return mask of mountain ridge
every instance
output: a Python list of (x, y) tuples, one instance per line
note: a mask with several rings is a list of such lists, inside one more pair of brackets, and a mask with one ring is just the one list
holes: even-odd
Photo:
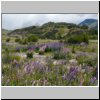
[(96, 19), (86, 19), (80, 23), (79, 24), (80, 26), (84, 26), (85, 25), (89, 27), (91, 29), (96, 29), (97, 31), (98, 27), (98, 20)]

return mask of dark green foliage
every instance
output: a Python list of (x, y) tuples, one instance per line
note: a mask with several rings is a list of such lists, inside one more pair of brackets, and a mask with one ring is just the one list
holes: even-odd
[(7, 37), (6, 42), (9, 42), (10, 40), (10, 38), (8, 38)]
[(47, 47), (45, 50), (45, 52), (51, 52), (53, 50), (51, 48)]
[(89, 39), (98, 39), (98, 30), (92, 29), (88, 31), (88, 35)]
[(2, 55), (2, 62), (6, 64), (10, 63), (11, 59), (10, 54), (8, 48), (5, 48), (5, 53), (6, 54)]
[(19, 43), (23, 45), (27, 44), (28, 42), (26, 38), (24, 38), (20, 40)]
[(74, 35), (68, 38), (67, 42), (70, 43), (76, 44), (79, 43), (84, 42), (88, 44), (88, 36), (85, 34), (81, 35)]
[(27, 54), (27, 58), (33, 58), (33, 53), (32, 52), (28, 52)]
[(36, 47), (35, 52), (39, 53), (37, 52), (39, 52), (39, 47)]
[(72, 51), (72, 53), (75, 53), (75, 46), (73, 46)]
[(83, 37), (82, 42), (84, 42), (88, 44), (89, 43), (89, 39), (87, 34), (83, 34)]
[(89, 59), (85, 59), (84, 64), (85, 62), (88, 66), (92, 66), (95, 67), (98, 62), (98, 58), (91, 59), (87, 58)]
[(88, 29), (88, 26), (84, 25), (80, 27), (83, 29)]
[(20, 42), (22, 40), (20, 38), (16, 38), (15, 41), (16, 42)]
[(33, 35), (29, 35), (31, 36), (28, 36), (27, 40), (29, 41), (27, 42), (37, 42), (38, 41), (38, 37)]
[(27, 48), (24, 48), (24, 47), (20, 49), (20, 52), (26, 52), (27, 50)]
[(55, 34), (52, 32), (47, 32), (44, 37), (48, 39), (55, 39)]

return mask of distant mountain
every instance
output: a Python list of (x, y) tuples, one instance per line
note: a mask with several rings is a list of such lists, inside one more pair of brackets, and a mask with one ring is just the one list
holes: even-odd
[(94, 19), (86, 19), (79, 24), (81, 26), (85, 25), (89, 27), (91, 29), (96, 29), (97, 31), (98, 27), (98, 20)]

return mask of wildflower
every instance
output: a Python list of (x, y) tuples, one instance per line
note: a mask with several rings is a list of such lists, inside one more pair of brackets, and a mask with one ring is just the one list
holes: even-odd
[(46, 70), (46, 69), (45, 65), (44, 65), (38, 61), (34, 61), (29, 63), (28, 63), (24, 65), (24, 69), (26, 73), (30, 73), (34, 70), (33, 69), (41, 72), (45, 72)]
[(65, 73), (62, 77), (63, 80), (66, 80), (66, 75)]
[(75, 66), (76, 66), (78, 62), (77, 61), (76, 59), (73, 59), (69, 60), (70, 65)]
[(92, 77), (90, 80), (90, 83), (95, 85), (97, 80), (96, 77)]
[(67, 75), (67, 80), (70, 80), (68, 81), (75, 79), (78, 72), (78, 68), (74, 67), (71, 67)]

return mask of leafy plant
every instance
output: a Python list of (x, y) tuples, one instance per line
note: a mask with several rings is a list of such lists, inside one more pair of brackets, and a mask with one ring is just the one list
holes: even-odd
[(67, 55), (66, 54), (61, 52), (62, 51), (56, 51), (55, 53), (54, 51), (54, 55), (53, 58), (58, 60), (59, 59), (66, 59)]
[(9, 42), (10, 40), (10, 38), (8, 38), (7, 37), (6, 42)]
[(20, 42), (22, 40), (20, 38), (16, 38), (15, 41), (16, 42)]
[(27, 54), (27, 58), (33, 58), (33, 53), (32, 52), (28, 52)]
[(33, 35), (29, 35), (31, 36), (28, 36), (27, 40), (29, 41), (27, 42), (37, 42), (38, 41), (38, 37)]

